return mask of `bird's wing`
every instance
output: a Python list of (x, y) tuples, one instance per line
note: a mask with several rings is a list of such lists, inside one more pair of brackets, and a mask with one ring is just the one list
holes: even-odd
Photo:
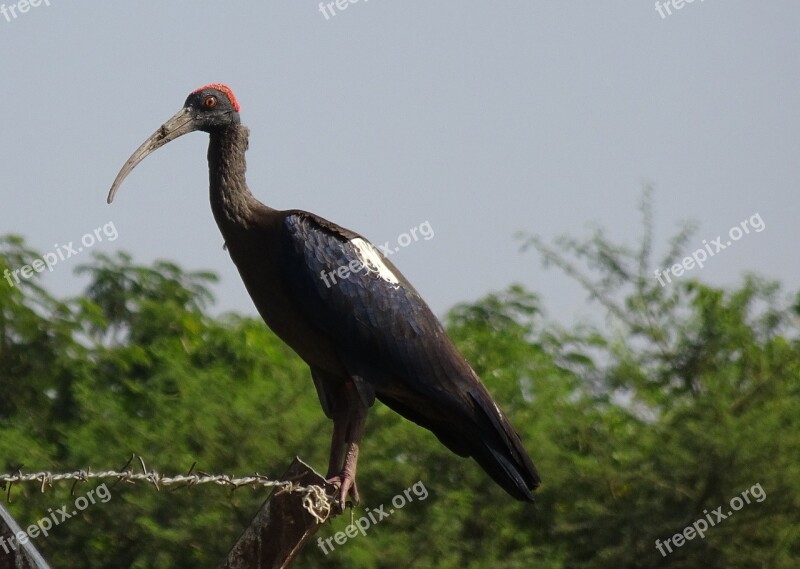
[(450, 398), (460, 379), (449, 358), (443, 358), (442, 349), (452, 345), (440, 323), (414, 288), (388, 259), (365, 238), (328, 221), (305, 212), (296, 211), (288, 214), (284, 220), (286, 241), (283, 247), (286, 273), (292, 280), (289, 284), (298, 304), (323, 332), (332, 339), (349, 372), (369, 382), (377, 392), (392, 391), (393, 383), (402, 378), (406, 388), (426, 394)]

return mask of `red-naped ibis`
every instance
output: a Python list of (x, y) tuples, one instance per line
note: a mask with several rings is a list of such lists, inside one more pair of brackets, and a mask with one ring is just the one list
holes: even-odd
[[(107, 197), (110, 204), (124, 179), (147, 155), (172, 140), (195, 130), (210, 134), (208, 154), (211, 208), (230, 254), (257, 309), (267, 325), (308, 364), (324, 413), (334, 421), (328, 476), (338, 486), (337, 501), (341, 508), (347, 496), (358, 502), (355, 480), (359, 447), (368, 410), (376, 397), (399, 414), (433, 432), (454, 454), (473, 457), (492, 478), (514, 498), (530, 502), (541, 479), (513, 427), (417, 291), (382, 253), (358, 234), (311, 213), (299, 210), (278, 211), (260, 202), (249, 191), (245, 176), (249, 129), (240, 123), (239, 105), (229, 86), (214, 83), (191, 92), (182, 108), (135, 151), (118, 174)], [(366, 269), (349, 271), (349, 275), (332, 285), (322, 276), (345, 266)]]

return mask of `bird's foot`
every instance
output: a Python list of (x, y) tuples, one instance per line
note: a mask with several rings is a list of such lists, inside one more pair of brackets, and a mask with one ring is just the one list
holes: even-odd
[(360, 500), (354, 476), (344, 470), (342, 473), (328, 477), (327, 482), (336, 486), (337, 488), (335, 495), (336, 503), (339, 509), (340, 513), (344, 511), (345, 505), (345, 500), (350, 496), (350, 503), (354, 506), (358, 504)]

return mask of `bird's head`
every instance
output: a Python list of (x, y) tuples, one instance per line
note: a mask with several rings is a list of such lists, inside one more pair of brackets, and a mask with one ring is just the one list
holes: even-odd
[(160, 147), (185, 134), (195, 131), (211, 132), (240, 124), (239, 112), (240, 107), (233, 92), (228, 86), (221, 84), (210, 84), (195, 90), (189, 94), (182, 109), (166, 122), (137, 149), (126, 162), (118, 174), (110, 190), (107, 201), (112, 203), (121, 184), (130, 172), (146, 157)]
[(197, 130), (209, 132), (217, 128), (223, 128), (240, 123), (239, 114), (240, 107), (233, 92), (228, 86), (221, 84), (211, 84), (200, 88), (190, 93), (185, 102), (184, 107), (179, 114), (184, 113), (191, 117), (192, 127), (190, 131)]

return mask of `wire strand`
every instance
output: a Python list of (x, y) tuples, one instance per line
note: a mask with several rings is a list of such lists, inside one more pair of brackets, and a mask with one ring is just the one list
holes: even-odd
[[(12, 484), (38, 482), (42, 493), (58, 482), (73, 481), (72, 495), (78, 483), (101, 479), (115, 479), (119, 482), (134, 484), (138, 482), (145, 482), (154, 486), (158, 492), (164, 487), (176, 486), (176, 489), (204, 484), (212, 484), (228, 487), (234, 490), (247, 486), (254, 487), (278, 488), (277, 493), (303, 493), (303, 506), (319, 523), (323, 523), (329, 517), (332, 510), (332, 499), (321, 486), (303, 486), (291, 481), (273, 480), (257, 473), (247, 476), (238, 477), (225, 474), (211, 474), (203, 472), (194, 473), (194, 464), (187, 474), (165, 475), (153, 470), (148, 471), (143, 459), (133, 454), (122, 470), (107, 470), (95, 471), (88, 469), (56, 473), (45, 471), (30, 473), (22, 473), (21, 468), (11, 474), (0, 474), (0, 487), (7, 489), (7, 502), (11, 501)], [(138, 458), (143, 472), (134, 472), (129, 467), (134, 458)]]

